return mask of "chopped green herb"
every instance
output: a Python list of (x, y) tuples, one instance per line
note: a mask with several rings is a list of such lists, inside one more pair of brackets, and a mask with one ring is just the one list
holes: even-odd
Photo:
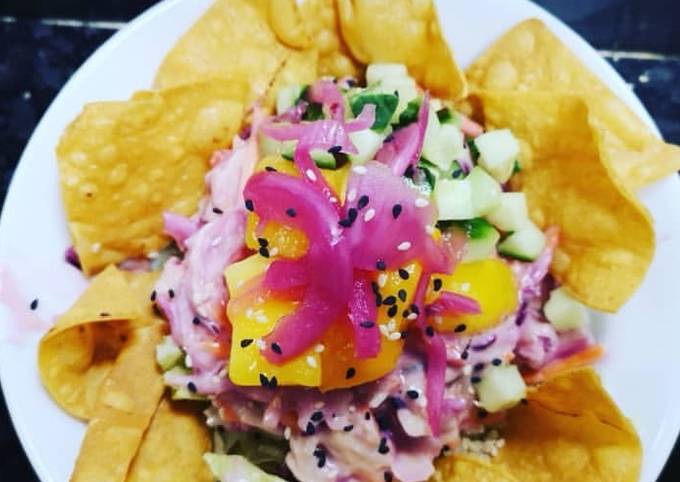
[(465, 177), (465, 173), (458, 162), (457, 161), (453, 161), (451, 168), (451, 177), (454, 179), (461, 179)]
[(522, 170), (521, 164), (520, 164), (519, 160), (516, 159), (514, 162), (513, 169), (513, 174), (515, 174), (521, 172)]
[(454, 117), (450, 109), (449, 109), (445, 107), (441, 109), (439, 109), (436, 113), (438, 118), (441, 124), (449, 123), (453, 121)]
[(300, 101), (301, 100), (308, 101), (308, 96), (310, 88), (310, 84), (306, 84), (301, 88), (300, 93), (296, 101), (296, 103)]
[(474, 139), (468, 137), (467, 142), (468, 147), (470, 150), (471, 157), (474, 162), (477, 162), (480, 154), (478, 149), (474, 141)]
[(302, 117), (303, 120), (310, 121), (314, 121), (319, 120), (324, 118), (323, 107), (320, 103), (313, 102), (308, 105), (306, 110)]
[(421, 101), (418, 99), (414, 99), (408, 103), (406, 109), (401, 113), (399, 117), (399, 121), (396, 126), (396, 128), (400, 128), (412, 123), (416, 121), (417, 119)]
[(478, 239), (483, 238), (488, 230), (493, 228), (489, 222), (482, 218), (472, 218), (474, 219), (459, 221), (454, 221), (453, 225), (458, 227), (465, 232), (468, 238), (473, 239)]
[(366, 104), (374, 104), (376, 108), (375, 116), (375, 120), (371, 128), (377, 131), (382, 131), (389, 123), (398, 105), (398, 96), (390, 94), (368, 93), (363, 93), (354, 97), (350, 101), (350, 107), (355, 117), (359, 115)]

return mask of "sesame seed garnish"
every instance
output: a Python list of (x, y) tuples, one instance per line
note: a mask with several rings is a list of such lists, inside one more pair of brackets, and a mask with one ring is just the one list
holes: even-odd
[(432, 326), (428, 325), (425, 330), (427, 336), (429, 337), (433, 337), (434, 335), (434, 330)]
[(367, 168), (363, 166), (355, 166), (353, 169), (353, 170), (356, 174), (363, 175), (367, 173)]
[(409, 165), (405, 171), (404, 174), (405, 177), (412, 178), (414, 174), (414, 169), (413, 165)]
[(384, 481), (387, 482), (392, 482), (393, 480), (393, 476), (391, 472), (387, 471), (383, 473), (384, 479)]
[(461, 355), (461, 359), (465, 360), (469, 357), (469, 353), (466, 351), (464, 351)]
[(254, 205), (252, 200), (248, 199), (246, 199), (245, 202), (245, 208), (249, 211), (254, 211)]
[(398, 273), (401, 279), (406, 280), (408, 280), (410, 276), (407, 270), (400, 268), (398, 271)]
[(282, 354), (282, 350), (279, 344), (275, 342), (274, 342), (272, 343), (271, 344), (271, 348), (276, 354), (280, 355)]
[(394, 219), (397, 219), (401, 213), (402, 212), (402, 208), (401, 204), (394, 204), (392, 208), (392, 215)]
[(454, 332), (459, 333), (460, 333), (464, 332), (467, 328), (465, 324), (460, 324), (455, 327)]
[(388, 340), (392, 341), (396, 341), (400, 339), (401, 339), (401, 333), (399, 332), (392, 332), (387, 336)]
[(372, 281), (371, 284), (371, 288), (374, 294), (376, 295), (380, 293), (378, 284), (376, 281)]
[(321, 353), (325, 350), (325, 346), (322, 344), (317, 344), (314, 349), (316, 353)]
[(100, 312), (100, 317), (109, 317), (110, 315), (110, 313), (106, 312)]
[(348, 432), (352, 431), (354, 427), (354, 426), (350, 424), (343, 427), (343, 431)]
[(192, 323), (195, 325), (199, 325), (200, 323), (200, 318), (197, 316), (196, 316), (192, 319)]
[(382, 437), (378, 448), (378, 452), (383, 455), (389, 453), (390, 450), (387, 444), (387, 439), (384, 437)]
[(353, 202), (356, 198), (357, 194), (357, 190), (354, 188), (353, 188), (349, 190), (347, 196), (347, 201), (349, 202)]
[(271, 166), (266, 166), (265, 169), (266, 171), (271, 172), (277, 172), (276, 168), (275, 168)]
[(268, 249), (265, 247), (260, 247), (259, 250), (259, 254), (264, 257), (267, 258), (269, 258), (270, 254)]
[(277, 386), (278, 385), (278, 381), (276, 376), (272, 376), (269, 383), (269, 388), (271, 389), (275, 389)]
[(411, 305), (409, 308), (411, 311), (417, 315), (420, 314), (420, 311), (417, 305), (415, 304), (411, 304)]
[(382, 304), (382, 296), (379, 292), (376, 296), (376, 307), (380, 307)]
[(310, 181), (314, 182), (317, 180), (317, 176), (316, 175), (312, 169), (307, 169), (305, 172), (305, 174)]
[(269, 380), (265, 374), (261, 373), (259, 374), (259, 378), (261, 386), (265, 387), (265, 388), (269, 386)]
[(381, 273), (378, 277), (378, 284), (381, 288), (385, 286), (387, 282), (388, 278), (388, 275), (385, 273)]
[(174, 298), (175, 294), (174, 290), (170, 289), (168, 291), (168, 295), (171, 299)]
[(429, 205), (429, 201), (428, 200), (424, 198), (418, 197), (415, 201), (415, 206), (421, 208), (425, 207)]
[(304, 432), (304, 435), (308, 435), (309, 436), (314, 435), (316, 430), (314, 424), (310, 422), (309, 421)]
[(353, 208), (348, 209), (347, 218), (352, 224), (355, 221), (358, 215), (358, 213), (357, 209)]
[(480, 382), (481, 382), (481, 377), (477, 376), (472, 376), (470, 379), (470, 380), (472, 384), (476, 384)]
[(487, 417), (488, 416), (488, 412), (485, 409), (481, 408), (478, 411), (477, 416), (478, 414), (478, 418), (483, 419)]
[(370, 421), (371, 415), (369, 411), (368, 411), (366, 411), (364, 415), (364, 419), (368, 421), (369, 419)]
[(410, 249), (411, 247), (411, 243), (407, 241), (404, 241), (397, 246), (397, 250), (400, 251), (406, 251)]
[(394, 305), (396, 302), (396, 297), (392, 295), (390, 295), (385, 298), (384, 297), (383, 304), (390, 306), (388, 305)]
[(397, 305), (393, 305), (388, 309), (387, 314), (390, 317), (394, 317), (397, 315), (398, 309)]
[(150, 296), (151, 303), (152, 302), (154, 302), (156, 300), (157, 294), (156, 290), (153, 290)]
[(258, 243), (260, 247), (267, 247), (268, 245), (269, 244), (267, 239), (263, 238), (257, 238)]
[(479, 363), (478, 363), (473, 366), (473, 370), (476, 371), (480, 371), (484, 369), (485, 364), (481, 362)]
[(500, 366), (502, 364), (502, 360), (500, 358), (496, 358), (492, 360), (492, 364), (495, 366)]
[(373, 328), (375, 325), (376, 324), (372, 321), (364, 321), (359, 323), (360, 327), (368, 329)]
[(289, 217), (294, 218), (296, 215), (296, 210), (293, 208), (288, 208), (286, 211), (286, 213)]
[(260, 350), (264, 350), (266, 347), (266, 343), (260, 338), (259, 338), (255, 340), (255, 344), (258, 349)]
[(435, 231), (435, 227), (432, 225), (426, 225), (425, 228), (425, 232), (429, 235), (433, 235)]
[(332, 154), (337, 154), (341, 152), (342, 150), (342, 146), (340, 145), (335, 145), (337, 146), (332, 146), (332, 147), (328, 149), (328, 152)]
[(253, 343), (253, 339), (242, 339), (240, 343), (240, 345), (242, 348), (246, 348), (247, 347)]
[(443, 283), (441, 279), (439, 278), (435, 278), (433, 281), (433, 288), (435, 292), (440, 290), (442, 287)]
[(218, 214), (223, 214), (223, 210), (217, 207), (213, 207), (212, 209), (213, 213)]
[(311, 355), (309, 355), (306, 357), (306, 361), (309, 367), (310, 366), (312, 368), (317, 368), (318, 365), (315, 357)]
[(407, 297), (407, 293), (406, 290), (402, 289), (400, 289), (397, 294), (399, 299), (403, 302), (405, 302)]
[(353, 223), (348, 219), (346, 218), (341, 220), (337, 223), (342, 227), (347, 228), (351, 227)]
[(379, 259), (376, 262), (376, 266), (377, 270), (382, 271), (383, 271), (386, 269), (386, 265), (384, 261), (385, 260)]
[(33, 300), (32, 300), (30, 304), (30, 309), (32, 310), (36, 310), (39, 302), (37, 298)]
[(411, 313), (405, 317), (409, 320), (416, 320), (418, 317), (419, 316), (415, 313)]
[(290, 427), (288, 426), (286, 426), (284, 430), (284, 438), (287, 440), (289, 440), (292, 434), (292, 431)]
[(362, 195), (359, 199), (357, 204), (357, 208), (360, 209), (362, 209), (368, 205), (369, 201), (369, 196), (365, 195)]
[(319, 411), (315, 411), (311, 416), (310, 419), (315, 422), (318, 422), (322, 420), (324, 416), (323, 417), (323, 412)]
[(406, 394), (409, 398), (414, 400), (418, 398), (419, 397), (419, 393), (417, 390), (411, 389), (407, 391)]
[(372, 207), (365, 212), (363, 217), (364, 221), (364, 222), (368, 222), (375, 217), (375, 211)]
[(356, 375), (356, 369), (352, 367), (348, 368), (345, 375), (345, 379), (349, 379), (348, 380), (352, 378)]
[(192, 382), (188, 382), (187, 386), (188, 390), (192, 393), (196, 393), (197, 392), (197, 388), (195, 384)]

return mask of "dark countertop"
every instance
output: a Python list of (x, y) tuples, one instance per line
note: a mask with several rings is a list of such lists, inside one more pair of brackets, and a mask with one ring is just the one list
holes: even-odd
[[(0, 202), (4, 197), (9, 181), (26, 142), (48, 105), (71, 75), (89, 55), (127, 21), (155, 2), (151, 0), (102, 0), (95, 2), (80, 0), (54, 0), (47, 2), (39, 0), (0, 0), (0, 158)], [(565, 21), (594, 45), (632, 87), (645, 105), (668, 141), (680, 144), (680, 61), (680, 2), (671, 0), (539, 0), (541, 4)], [(37, 481), (16, 438), (0, 392), (0, 451), (3, 455), (0, 464), (0, 481)], [(674, 482), (680, 474), (680, 449), (676, 449), (659, 481)]]

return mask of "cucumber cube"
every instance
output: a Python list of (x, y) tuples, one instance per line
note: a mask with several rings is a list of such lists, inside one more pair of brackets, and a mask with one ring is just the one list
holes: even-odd
[(321, 168), (331, 169), (335, 169), (337, 166), (336, 160), (334, 155), (323, 149), (311, 149), (310, 154), (316, 165)]
[[(501, 187), (498, 182), (479, 166), (475, 166), (467, 177), (471, 185), (472, 193), (472, 203), (477, 216), (484, 216), (500, 204)], [(443, 128), (451, 126), (448, 124), (441, 127)]]
[(584, 305), (577, 301), (568, 294), (564, 288), (560, 287), (552, 291), (548, 300), (544, 306), (544, 313), (549, 322), (553, 325), (556, 330), (561, 332), (580, 328), (588, 324), (589, 320), (588, 312)]
[(465, 247), (465, 251), (463, 257), (463, 261), (468, 262), (480, 260), (489, 258), (493, 256), (496, 250), (496, 245), (500, 238), (500, 233), (492, 227), (489, 226), (488, 232), (482, 237), (475, 239), (469, 239)]
[(179, 364), (183, 356), (182, 350), (176, 345), (171, 336), (165, 336), (159, 345), (156, 346), (156, 360), (159, 366), (165, 371), (167, 371)]
[(519, 143), (508, 128), (485, 133), (475, 138), (474, 142), (479, 154), (478, 162), (483, 167), (500, 183), (505, 183), (512, 175), (515, 161), (519, 154)]
[(499, 366), (491, 366), (486, 369), (479, 384), (477, 384), (477, 390), (480, 406), (489, 412), (493, 413), (513, 407), (523, 399), (526, 395), (526, 386), (522, 377), (518, 369), (515, 365), (503, 365)]
[(380, 148), (382, 147), (384, 139), (384, 135), (378, 133), (371, 129), (366, 129), (361, 131), (349, 133), (349, 137), (351, 141), (357, 149), (359, 153), (350, 155), (349, 158), (353, 164), (363, 164), (373, 159)]
[(472, 191), (470, 183), (467, 179), (455, 180), (444, 179), (439, 181), (435, 188), (434, 196), (438, 209), (439, 215), (438, 219), (443, 220), (462, 220), (474, 218), (475, 214), (472, 202)]
[(282, 114), (290, 108), (293, 107), (299, 98), (302, 91), (302, 86), (297, 84), (293, 84), (282, 88), (278, 91), (277, 95), (276, 104), (276, 110), (278, 115)]
[(436, 132), (430, 137), (426, 134), (422, 154), (426, 159), (443, 171), (449, 171), (454, 160), (458, 158), (463, 149), (464, 137), (462, 133), (455, 125), (449, 124), (440, 124), (435, 112), (431, 109), (429, 113), (428, 126), (428, 132), (430, 129), (430, 124), (433, 124), (433, 130)]
[(499, 194), (499, 203), (486, 214), (486, 219), (501, 230), (506, 232), (517, 231), (530, 222), (528, 212), (526, 198), (525, 194), (520, 192), (503, 192)]
[(510, 235), (498, 245), (498, 250), (501, 254), (524, 261), (532, 261), (538, 257), (544, 249), (546, 242), (545, 236), (543, 232), (531, 222), (529, 222), (519, 230), (514, 232)]

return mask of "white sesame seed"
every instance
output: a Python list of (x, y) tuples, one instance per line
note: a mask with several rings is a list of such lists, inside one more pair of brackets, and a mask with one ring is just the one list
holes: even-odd
[(356, 412), (356, 406), (352, 405), (350, 405), (348, 409), (350, 413), (352, 413)]
[(307, 169), (305, 173), (308, 179), (309, 179), (314, 182), (317, 180), (317, 176), (316, 175), (311, 169)]
[(434, 317), (434, 322), (439, 325), (441, 325), (443, 322), (443, 318), (440, 316), (438, 315)]
[(425, 228), (426, 233), (429, 235), (430, 235), (434, 234), (435, 228), (433, 225), (426, 225)]
[(308, 365), (312, 368), (316, 368), (318, 365), (315, 357), (311, 355), (309, 355), (306, 357), (306, 361)]
[(101, 243), (97, 242), (95, 243), (93, 243), (90, 248), (92, 253), (98, 253), (101, 249)]
[(316, 353), (321, 353), (325, 350), (325, 346), (322, 344), (317, 344), (314, 349)]
[(276, 256), (279, 252), (279, 250), (276, 246), (269, 251), (270, 256)]
[(333, 196), (329, 198), (329, 201), (334, 204), (337, 203), (338, 203), (338, 199), (335, 197)]
[(401, 333), (399, 332), (394, 332), (389, 335), (388, 334), (388, 339), (392, 341), (395, 341), (400, 339), (401, 337)]
[(395, 319), (389, 319), (391, 320), (387, 323), (387, 327), (389, 331), (389, 332), (393, 332), (396, 328), (396, 323)]
[(420, 208), (425, 207), (429, 205), (429, 201), (427, 199), (420, 197), (415, 200), (415, 206)]
[(383, 324), (379, 324), (379, 329), (382, 335), (386, 337), (390, 336), (389, 335), (389, 331), (387, 326)]
[(263, 350), (266, 348), (266, 343), (260, 338), (258, 338), (254, 343), (258, 349)]
[(357, 193), (357, 192), (356, 188), (353, 188), (349, 190), (347, 196), (347, 200), (348, 202), (352, 202), (356, 199)]
[(410, 249), (411, 247), (411, 243), (407, 241), (404, 241), (397, 246), (397, 250), (402, 251), (406, 251)]
[(245, 314), (247, 319), (252, 319), (254, 315), (254, 310), (251, 308), (247, 308)]
[(410, 313), (407, 317), (408, 320), (416, 320), (418, 317), (419, 316), (415, 313)]
[(191, 357), (188, 353), (185, 357), (185, 364), (187, 368), (192, 368), (193, 366)]
[(315, 403), (314, 406), (315, 409), (320, 409), (324, 407), (325, 406), (325, 402), (323, 401), (319, 401)]
[(367, 171), (366, 167), (362, 166), (355, 166), (353, 169), (354, 172), (360, 175), (363, 175), (367, 173)]
[(469, 365), (465, 365), (462, 370), (463, 374), (466, 376), (470, 376), (472, 372), (472, 367)]
[(284, 438), (287, 440), (289, 440), (291, 436), (291, 432), (292, 432), (290, 427), (286, 426), (284, 430)]
[(377, 281), (380, 288), (384, 287), (388, 279), (388, 275), (385, 273), (381, 273), (378, 277)]
[(373, 208), (369, 208), (364, 214), (364, 220), (365, 222), (369, 222), (375, 215), (375, 211)]

